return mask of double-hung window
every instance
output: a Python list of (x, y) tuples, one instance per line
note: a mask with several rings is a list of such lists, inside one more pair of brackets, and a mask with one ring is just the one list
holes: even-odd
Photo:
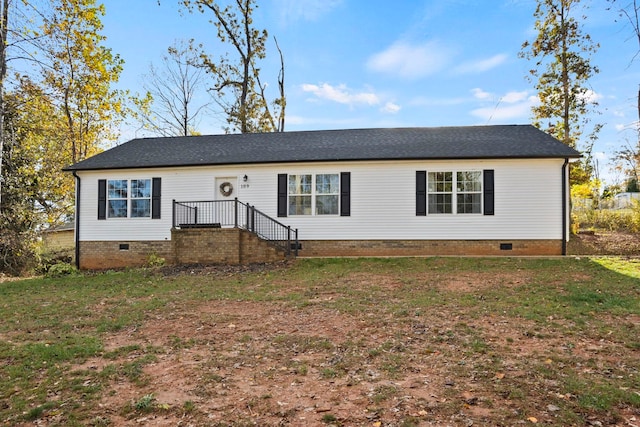
[(147, 218), (151, 216), (151, 179), (142, 179), (140, 180), (131, 180), (131, 205), (130, 216), (133, 218)]
[(453, 205), (453, 176), (452, 172), (429, 172), (428, 177), (428, 211), (430, 214), (443, 213), (452, 213)]
[(456, 188), (457, 194), (456, 201), (457, 213), (467, 213), (480, 214), (481, 212), (482, 194), (482, 185), (481, 183), (482, 175), (480, 171), (468, 171), (464, 172), (456, 172)]
[(339, 174), (319, 174), (315, 176), (316, 181), (315, 186), (316, 191), (315, 202), (315, 215), (338, 215), (339, 195)]
[(482, 171), (446, 171), (444, 172), (429, 172), (427, 178), (427, 186), (428, 196), (427, 201), (429, 214), (449, 214), (453, 213), (462, 214), (480, 214), (482, 211)]
[(312, 181), (312, 175), (308, 174), (302, 175), (289, 175), (288, 182), (289, 206), (289, 215), (311, 215), (312, 211), (312, 192), (313, 188)]
[(288, 215), (338, 215), (339, 211), (339, 199), (340, 195), (339, 190), (340, 183), (339, 174), (301, 174), (299, 175), (288, 175)]
[(126, 218), (128, 215), (128, 180), (108, 180), (108, 199), (107, 203), (108, 209), (108, 218)]
[(151, 217), (151, 179), (134, 179), (130, 180), (107, 180), (107, 212), (109, 218), (147, 218)]

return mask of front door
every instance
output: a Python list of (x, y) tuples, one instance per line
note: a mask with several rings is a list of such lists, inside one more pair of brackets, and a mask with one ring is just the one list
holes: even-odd
[(215, 186), (215, 200), (232, 200), (237, 197), (238, 184), (237, 181), (238, 181), (237, 177), (216, 177)]

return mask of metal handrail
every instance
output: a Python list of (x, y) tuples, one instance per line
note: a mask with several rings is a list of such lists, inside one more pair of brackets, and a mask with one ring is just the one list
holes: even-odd
[(184, 228), (229, 227), (245, 229), (273, 245), (285, 251), (287, 255), (298, 255), (299, 244), (298, 237), (298, 230), (285, 225), (247, 203), (241, 202), (236, 198), (232, 200), (202, 201), (179, 201), (173, 200), (173, 228)]

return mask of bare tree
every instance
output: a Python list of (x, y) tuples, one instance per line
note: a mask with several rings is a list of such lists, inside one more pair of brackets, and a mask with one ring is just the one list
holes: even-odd
[(242, 133), (283, 131), (286, 101), (284, 94), (284, 62), (282, 53), (278, 46), (281, 62), (281, 70), (278, 78), (279, 88), (279, 96), (271, 104), (267, 101), (266, 92), (267, 85), (261, 82), (258, 61), (266, 57), (266, 42), (268, 38), (268, 31), (256, 29), (253, 25), (253, 11), (256, 6), (256, 0), (235, 0), (223, 8), (215, 0), (181, 0), (188, 10), (214, 14), (211, 20), (217, 28), (217, 36), (219, 40), (231, 46), (231, 52), (221, 56), (217, 60), (205, 53), (200, 54), (207, 71), (216, 79), (213, 89), (217, 96), (216, 100), (223, 110), (230, 126), (227, 131), (238, 131)]
[(206, 73), (199, 63), (199, 55), (193, 46), (193, 40), (177, 42), (167, 50), (167, 54), (163, 56), (161, 64), (158, 68), (152, 64), (148, 75), (144, 76), (143, 88), (147, 91), (147, 100), (138, 103), (138, 116), (144, 127), (156, 134), (163, 136), (186, 136), (198, 133), (198, 126), (202, 115), (208, 108), (211, 103), (205, 82)]
[[(637, 93), (637, 109), (638, 119), (634, 124), (636, 135), (636, 140), (635, 144), (627, 142), (622, 148), (615, 153), (615, 159), (617, 163), (616, 168), (624, 172), (627, 178), (631, 182), (639, 182), (640, 174), (640, 86)], [(640, 5), (637, 0), (633, 0), (622, 7), (619, 0), (608, 0), (617, 10), (618, 15), (628, 24), (631, 26), (632, 33), (638, 44), (638, 48), (631, 60), (632, 64), (640, 54)]]

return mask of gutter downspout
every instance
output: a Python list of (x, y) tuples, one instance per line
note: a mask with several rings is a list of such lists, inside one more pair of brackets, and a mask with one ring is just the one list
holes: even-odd
[(76, 186), (75, 221), (75, 264), (77, 269), (80, 270), (80, 249), (79, 245), (80, 239), (79, 240), (80, 224), (80, 209), (81, 179), (74, 170), (73, 175), (76, 180)]
[(562, 254), (563, 256), (567, 255), (567, 240), (568, 220), (567, 216), (568, 212), (567, 205), (568, 205), (567, 194), (567, 168), (569, 163), (569, 159), (565, 157), (564, 163), (562, 167)]

